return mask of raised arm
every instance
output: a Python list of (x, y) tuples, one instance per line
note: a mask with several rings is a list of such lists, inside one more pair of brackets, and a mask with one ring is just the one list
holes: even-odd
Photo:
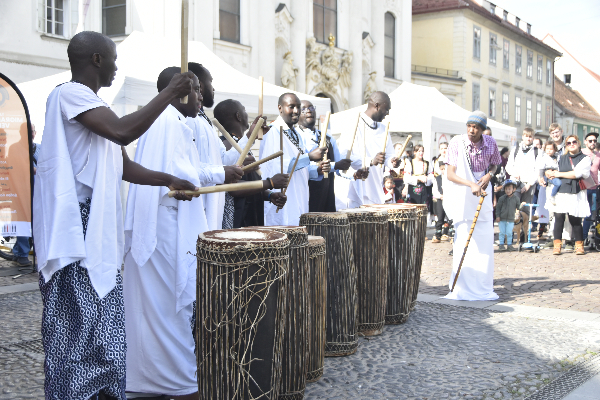
[(76, 116), (75, 119), (94, 133), (122, 146), (127, 145), (135, 140), (148, 130), (153, 123), (173, 100), (183, 97), (190, 93), (192, 89), (192, 72), (182, 74), (178, 74), (173, 77), (169, 85), (140, 110), (124, 116), (120, 118), (110, 109), (106, 107), (99, 107), (91, 109)]

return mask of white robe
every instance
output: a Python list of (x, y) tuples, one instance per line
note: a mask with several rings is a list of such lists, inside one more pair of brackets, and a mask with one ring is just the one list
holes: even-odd
[[(116, 276), (122, 263), (123, 255), (123, 230), (120, 191), (123, 169), (123, 160), (120, 146), (92, 132), (87, 162), (81, 171), (74, 174), (61, 111), (61, 91), (76, 83), (66, 83), (55, 88), (48, 98), (44, 134), (37, 167), (33, 204), (33, 231), (40, 272), (47, 283), (53, 274), (67, 265), (79, 260), (82, 267), (86, 268), (92, 285), (100, 298), (104, 298), (116, 285)], [(87, 232), (84, 239), (83, 229), (76, 185), (76, 181), (93, 190)], [(105, 106), (99, 103), (90, 107)], [(85, 108), (78, 113), (86, 111), (91, 108)]]
[[(265, 226), (282, 225), (298, 225), (301, 215), (309, 211), (309, 191), (308, 182), (310, 176), (308, 154), (304, 136), (300, 130), (296, 128), (299, 140), (299, 144), (304, 153), (300, 158), (286, 192), (287, 201), (284, 207), (276, 213), (277, 207), (269, 202), (264, 202)], [(280, 150), (280, 127), (283, 126), (284, 130), (289, 128), (280, 116), (272, 125), (270, 130), (264, 135), (260, 145), (259, 160)], [(298, 148), (283, 134), (283, 156), (284, 173), (290, 173), (298, 153)], [(276, 158), (261, 165), (262, 177), (270, 177), (281, 172), (280, 159)]]
[[(209, 169), (213, 175), (213, 179), (208, 186), (224, 183), (225, 176), (223, 166), (226, 165), (233, 165), (239, 157), (239, 153), (233, 148), (227, 151), (215, 129), (200, 115), (195, 118), (187, 118), (186, 124), (194, 131), (194, 137), (200, 159), (205, 168)], [(222, 225), (225, 201), (225, 192), (203, 194), (202, 197), (208, 224), (208, 230), (217, 230), (222, 229)], [(246, 144), (248, 139), (245, 134), (238, 143), (243, 149)]]
[[(190, 325), (193, 305), (196, 295), (196, 238), (208, 228), (201, 196), (190, 201), (179, 201), (168, 197), (168, 187), (132, 185), (129, 192), (125, 225), (126, 247), (124, 287), (127, 345), (127, 391), (165, 394), (174, 396), (189, 394), (197, 391), (194, 342)], [(135, 161), (147, 168), (168, 173), (187, 180), (200, 187), (212, 178), (209, 172), (203, 169), (193, 139), (193, 132), (185, 123), (185, 117), (170, 105), (139, 140)]]
[[(494, 236), (493, 219), (493, 211), (491, 186), (487, 187), (489, 195), (485, 197), (461, 270), (454, 291), (445, 296), (446, 299), (461, 300), (493, 300), (498, 299), (498, 295), (494, 292), (493, 285), (494, 262), (493, 241)], [(453, 269), (449, 283), (449, 288), (451, 289), (464, 249), (479, 201), (479, 197), (474, 196), (468, 186), (460, 185), (445, 179), (443, 206), (449, 218), (454, 221)], [(471, 172), (462, 143), (459, 147), (458, 162), (456, 174), (461, 177), (474, 182), (483, 176), (484, 172)], [(461, 135), (452, 139), (452, 141), (465, 140), (465, 135)]]
[[(350, 209), (365, 204), (383, 204), (385, 200), (383, 190), (383, 183), (384, 169), (373, 165), (369, 170), (369, 177), (365, 180), (343, 179), (336, 180), (336, 204), (346, 203)], [(378, 122), (376, 129), (371, 129), (365, 121), (372, 123), (372, 120), (362, 112), (351, 154), (352, 163), (348, 175), (363, 167), (363, 157), (367, 156), (364, 165), (369, 166), (372, 160), (384, 147), (386, 124)], [(345, 157), (351, 145), (353, 132), (343, 134), (340, 146), (340, 154)], [(388, 168), (392, 168), (391, 161), (395, 154), (389, 135), (385, 147), (385, 164)]]

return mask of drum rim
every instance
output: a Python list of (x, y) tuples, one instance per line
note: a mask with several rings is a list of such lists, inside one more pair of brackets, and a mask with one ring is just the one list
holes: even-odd
[[(260, 247), (285, 246), (289, 241), (286, 234), (272, 230), (270, 231), (266, 230), (226, 229), (221, 229), (200, 233), (198, 237), (198, 245), (205, 242), (209, 247), (229, 248), (233, 248), (241, 246), (246, 247)], [(213, 235), (225, 232), (240, 232), (253, 231), (263, 234), (264, 238), (259, 239), (253, 238), (236, 238), (214, 237)]]

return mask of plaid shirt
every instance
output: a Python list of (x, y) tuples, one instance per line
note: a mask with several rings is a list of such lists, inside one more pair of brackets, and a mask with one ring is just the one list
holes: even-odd
[(458, 162), (459, 152), (464, 152), (464, 146), (463, 142), (466, 142), (469, 155), (471, 159), (471, 164), (474, 172), (482, 172), (487, 170), (490, 165), (499, 165), (503, 163), (495, 140), (490, 136), (482, 135), (482, 140), (476, 144), (472, 144), (467, 134), (463, 134), (452, 139), (449, 144), (447, 156), (447, 164), (457, 166)]

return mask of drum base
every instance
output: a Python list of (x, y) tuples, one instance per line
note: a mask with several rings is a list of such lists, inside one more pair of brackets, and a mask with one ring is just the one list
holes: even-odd
[(346, 356), (354, 354), (357, 350), (358, 346), (358, 342), (344, 343), (329, 343), (325, 345), (325, 357), (331, 357)]
[(382, 334), (384, 325), (385, 325), (385, 322), (381, 322), (379, 323), (366, 323), (358, 324), (357, 328), (359, 333), (365, 336), (376, 336)]
[(279, 395), (278, 400), (303, 400), (304, 398), (304, 390), (296, 392), (282, 394), (281, 392)]
[(385, 322), (387, 325), (396, 324), (401, 324), (406, 322), (408, 318), (409, 314), (397, 314), (399, 315), (390, 316), (386, 316), (385, 318)]
[(323, 368), (320, 368), (314, 371), (311, 371), (307, 373), (307, 383), (312, 383), (317, 381), (322, 378), (323, 374)]
[(415, 300), (414, 300), (411, 305), (410, 310), (410, 311), (414, 311), (414, 310), (416, 306), (417, 301)]

